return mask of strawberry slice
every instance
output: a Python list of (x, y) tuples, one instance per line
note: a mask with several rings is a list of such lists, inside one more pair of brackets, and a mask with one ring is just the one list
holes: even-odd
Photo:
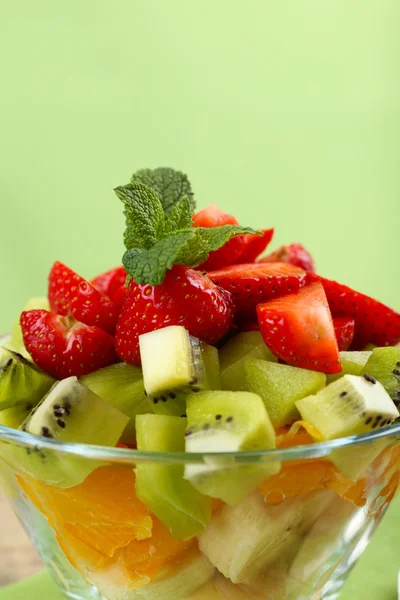
[(335, 331), (336, 338), (338, 343), (339, 351), (346, 351), (350, 346), (352, 342), (354, 337), (355, 327), (355, 320), (351, 317), (334, 317), (333, 320)]
[[(199, 270), (213, 270), (221, 268), (225, 266), (240, 263), (253, 262), (257, 256), (263, 252), (271, 240), (274, 232), (274, 229), (263, 229), (264, 236), (247, 234), (242, 236), (237, 236), (231, 239), (221, 248), (210, 253), (206, 261), (196, 268)], [(212, 227), (226, 225), (239, 225), (238, 221), (234, 216), (227, 214), (222, 211), (214, 204), (210, 205), (193, 216), (193, 223), (195, 227)]]
[(283, 263), (254, 263), (250, 264), (233, 265), (217, 271), (208, 272), (208, 276), (212, 281), (232, 294), (234, 298), (236, 310), (239, 315), (255, 316), (255, 308), (259, 304), (273, 298), (297, 291), (305, 284), (307, 275), (305, 271), (292, 265)]
[(308, 250), (298, 243), (294, 243), (289, 245), (284, 245), (279, 248), (267, 256), (261, 258), (259, 262), (265, 263), (266, 262), (285, 262), (300, 267), (309, 272), (315, 272), (315, 266), (314, 261)]
[(140, 364), (140, 358), (138, 336), (144, 333), (172, 325), (182, 325), (194, 336), (210, 344), (214, 344), (230, 330), (233, 320), (233, 302), (229, 293), (220, 289), (200, 273), (182, 265), (175, 265), (167, 274), (162, 284), (154, 287), (148, 284), (139, 285), (132, 278), (129, 284), (127, 296), (119, 318), (116, 330), (116, 348), (118, 356), (127, 363), (134, 364)]
[(90, 284), (94, 287), (101, 293), (114, 301), (114, 295), (118, 292), (121, 287), (125, 285), (127, 275), (123, 265), (109, 270), (97, 276), (90, 281)]
[(77, 321), (72, 316), (61, 316), (42, 309), (22, 312), (20, 320), (25, 347), (31, 355), (35, 363), (42, 369), (57, 379), (62, 379), (74, 375), (78, 377), (114, 363), (118, 361), (114, 347), (114, 340), (111, 335), (97, 327), (86, 325)]
[(400, 341), (400, 313), (378, 301), (337, 282), (323, 278), (315, 274), (310, 273), (308, 278), (312, 281), (320, 281), (324, 288), (333, 316), (342, 316), (353, 317), (355, 321), (355, 330), (352, 348), (357, 349), (363, 349), (369, 342), (379, 346), (397, 345)]
[(260, 304), (257, 308), (258, 318), (263, 339), (272, 352), (288, 364), (326, 373), (337, 373), (341, 371), (341, 367), (337, 342), (332, 318), (322, 284), (317, 282), (309, 285), (292, 294)]
[(105, 296), (86, 280), (57, 260), (54, 264), (49, 275), (49, 280), (48, 295), (50, 306), (52, 311), (60, 315), (71, 315), (79, 321), (87, 325), (96, 326), (111, 334), (114, 333), (118, 316), (118, 306), (111, 300)]

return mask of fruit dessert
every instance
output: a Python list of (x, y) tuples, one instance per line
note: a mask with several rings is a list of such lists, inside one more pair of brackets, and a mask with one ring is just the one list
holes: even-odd
[[(352, 512), (366, 504), (369, 466), (382, 457), (382, 485), (373, 510), (379, 514), (398, 486), (400, 453), (389, 447), (384, 436), (373, 444), (345, 448), (303, 460), (278, 460), (280, 449), (300, 447), (390, 427), (400, 416), (400, 314), (371, 298), (318, 274), (311, 254), (300, 244), (290, 244), (269, 252), (274, 228), (246, 228), (212, 204), (196, 213), (194, 197), (188, 178), (176, 170), (164, 168), (137, 171), (128, 184), (114, 189), (126, 216), (124, 263), (88, 280), (58, 261), (50, 268), (47, 297), (30, 299), (0, 347), (0, 425), (30, 434), (30, 446), (1, 444), (0, 456), (15, 472), (23, 496), (45, 515), (67, 560), (108, 600), (208, 600), (228, 598), (289, 598), (335, 550), (335, 537)], [(110, 461), (93, 460), (84, 451), (88, 445), (112, 447)], [(60, 451), (65, 442), (79, 444), (79, 451)]]

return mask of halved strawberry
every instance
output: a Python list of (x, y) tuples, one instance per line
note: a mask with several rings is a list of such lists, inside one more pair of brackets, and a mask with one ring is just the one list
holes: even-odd
[(105, 296), (86, 280), (57, 260), (50, 271), (49, 278), (48, 297), (52, 311), (60, 315), (71, 315), (79, 321), (88, 325), (96, 326), (112, 334), (114, 333), (118, 316), (118, 307), (112, 300)]
[(91, 285), (104, 295), (113, 300), (114, 300), (114, 295), (121, 287), (125, 285), (127, 275), (123, 265), (109, 270), (97, 276), (90, 281)]
[(288, 364), (326, 373), (339, 373), (341, 369), (338, 347), (331, 315), (323, 286), (317, 282), (309, 285), (301, 289), (296, 293), (272, 300), (258, 306), (257, 310), (261, 333), (266, 344), (273, 353)]
[(249, 264), (233, 265), (217, 271), (207, 272), (208, 276), (214, 283), (232, 293), (235, 303), (236, 312), (240, 315), (255, 316), (255, 309), (257, 305), (270, 299), (294, 292), (304, 285), (306, 281), (306, 272), (299, 268), (289, 264), (281, 263), (253, 263)]
[(140, 364), (140, 358), (138, 336), (144, 333), (172, 325), (182, 325), (194, 336), (210, 344), (214, 344), (230, 330), (233, 320), (233, 302), (230, 294), (214, 285), (209, 279), (198, 272), (182, 265), (175, 265), (167, 274), (162, 284), (157, 286), (152, 286), (147, 284), (139, 285), (132, 278), (129, 284), (127, 297), (118, 320), (116, 331), (116, 349), (120, 358), (129, 364)]
[(20, 321), (25, 347), (31, 355), (35, 363), (42, 369), (57, 379), (62, 379), (74, 375), (78, 377), (114, 363), (118, 360), (114, 347), (114, 340), (111, 335), (97, 327), (86, 325), (77, 321), (72, 316), (61, 316), (45, 310), (32, 310), (21, 313)]
[(312, 257), (308, 250), (298, 243), (294, 243), (289, 245), (284, 245), (279, 248), (267, 256), (261, 258), (259, 262), (265, 263), (266, 262), (285, 262), (302, 268), (307, 271), (314, 272), (315, 270), (315, 265)]
[(355, 330), (352, 348), (357, 349), (363, 349), (369, 342), (379, 346), (397, 345), (400, 341), (400, 313), (378, 301), (337, 282), (323, 278), (315, 274), (309, 273), (309, 280), (322, 282), (333, 316), (342, 316), (353, 317), (355, 321)]
[(336, 338), (338, 343), (339, 351), (346, 351), (350, 346), (352, 342), (354, 337), (355, 327), (355, 320), (351, 317), (334, 317), (333, 320), (335, 331)]
[[(247, 262), (253, 262), (257, 256), (263, 252), (271, 240), (274, 232), (274, 229), (263, 229), (264, 236), (247, 234), (242, 236), (237, 236), (231, 239), (221, 248), (210, 253), (206, 261), (196, 268), (202, 270), (214, 270), (229, 265)], [(238, 220), (233, 216), (225, 213), (212, 203), (210, 205), (193, 216), (193, 223), (195, 227), (212, 227), (226, 225), (239, 225)]]

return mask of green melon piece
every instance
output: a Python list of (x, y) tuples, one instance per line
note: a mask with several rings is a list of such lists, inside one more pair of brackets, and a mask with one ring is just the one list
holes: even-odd
[(378, 382), (372, 383), (361, 376), (345, 375), (316, 394), (297, 401), (296, 405), (303, 419), (309, 422), (320, 431), (325, 440), (364, 433), (390, 423), (399, 417), (399, 413), (392, 400), (382, 385)]
[(43, 397), (54, 383), (54, 379), (26, 360), (24, 357), (5, 348), (0, 348), (0, 410), (6, 409), (13, 406), (30, 404), (33, 408)]
[[(188, 540), (202, 531), (211, 519), (211, 501), (196, 490), (189, 482), (184, 479), (184, 464), (155, 464), (138, 462), (136, 469), (136, 490), (138, 498), (168, 527), (174, 537), (183, 540)], [(138, 450), (158, 452), (185, 452), (185, 441), (186, 419), (172, 416), (147, 414), (137, 416), (136, 421)]]
[(260, 331), (252, 331), (239, 334), (229, 340), (219, 351), (219, 355), (222, 385), (223, 389), (235, 391), (246, 390), (246, 385), (244, 364), (247, 357), (252, 357), (275, 362), (278, 360), (272, 353), (265, 344)]
[(204, 452), (216, 453), (213, 457), (207, 457), (205, 463), (188, 463), (185, 467), (185, 478), (203, 494), (220, 499), (229, 504), (234, 504), (253, 491), (259, 483), (280, 470), (280, 464), (275, 461), (244, 464), (238, 459), (219, 457), (218, 452), (236, 452), (244, 450), (258, 450), (275, 448), (276, 444), (275, 432), (260, 396), (246, 392), (210, 391), (191, 395), (187, 400), (187, 408), (188, 428), (186, 432), (186, 451), (199, 453)]
[(327, 375), (327, 382), (328, 384), (333, 382), (347, 374), (354, 375), (360, 375), (371, 354), (371, 351), (344, 351), (340, 353), (340, 358), (342, 366), (342, 371), (337, 374), (331, 374)]
[(82, 457), (42, 448), (40, 443), (43, 439), (114, 447), (118, 441), (128, 422), (128, 418), (87, 388), (79, 383), (76, 377), (70, 377), (55, 384), (44, 398), (33, 410), (22, 424), (21, 429), (38, 437), (35, 448), (26, 448), (15, 445), (3, 448), (2, 457), (10, 466), (35, 478), (60, 487), (71, 487), (82, 482), (90, 472), (99, 466), (99, 462)]
[(136, 415), (150, 413), (151, 407), (145, 394), (142, 370), (138, 367), (122, 363), (117, 363), (91, 373), (80, 378), (80, 382), (122, 413), (129, 417), (129, 421), (121, 437), (122, 442), (128, 444), (132, 444), (136, 443), (135, 422)]
[[(27, 359), (27, 360), (32, 361), (31, 357), (24, 345), (21, 327), (20, 326), (20, 316), (18, 316), (14, 323), (12, 327), (11, 334), (11, 338), (8, 347), (12, 350), (19, 353)], [(31, 297), (27, 302), (25, 306), (21, 312), (39, 309), (50, 310), (49, 302), (47, 297)]]
[(400, 403), (400, 347), (377, 347), (372, 352), (361, 373), (362, 374), (367, 374), (373, 377), (383, 385), (394, 402)]
[(279, 428), (300, 418), (300, 414), (294, 402), (315, 393), (324, 388), (327, 377), (322, 373), (253, 358), (246, 358), (245, 364), (246, 384), (247, 390), (259, 395), (263, 401), (274, 427)]

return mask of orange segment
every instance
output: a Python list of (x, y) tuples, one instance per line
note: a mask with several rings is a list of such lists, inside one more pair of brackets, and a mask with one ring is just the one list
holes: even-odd
[[(92, 472), (82, 484), (71, 488), (61, 489), (33, 480), (29, 481), (29, 497), (34, 493), (40, 502), (42, 511), (52, 522), (56, 531), (61, 527), (76, 538), (106, 557), (112, 557), (117, 549), (126, 546), (134, 539), (142, 540), (151, 536), (152, 518), (149, 511), (137, 498), (135, 492), (135, 476), (132, 468), (113, 466), (104, 466)], [(27, 485), (23, 488), (27, 491)]]

